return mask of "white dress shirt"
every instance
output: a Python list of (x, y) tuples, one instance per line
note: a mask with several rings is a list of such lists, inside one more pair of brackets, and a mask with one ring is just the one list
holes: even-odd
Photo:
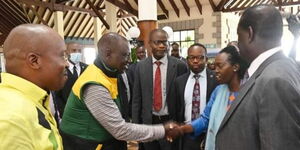
[(249, 78), (250, 78), (263, 62), (267, 59), (273, 55), (277, 52), (281, 51), (281, 47), (277, 47), (273, 48), (262, 53), (256, 58), (253, 60), (248, 69)]
[[(160, 71), (161, 71), (161, 87), (162, 87), (162, 107), (161, 110), (159, 112), (156, 112), (152, 106), (153, 113), (154, 115), (157, 115), (157, 116), (168, 115), (169, 113), (168, 113), (168, 106), (166, 105), (166, 95), (168, 94), (166, 93), (166, 76), (167, 76), (167, 65), (168, 65), (168, 59), (167, 59), (167, 55), (165, 55), (164, 57), (159, 60), (161, 62), (161, 65), (160, 65)], [(154, 85), (156, 84), (154, 82), (155, 82), (155, 73), (157, 68), (157, 65), (155, 64), (155, 62), (158, 61), (152, 56), (152, 64), (153, 64), (153, 91), (154, 91)], [(153, 95), (153, 98), (154, 98), (154, 95)], [(154, 99), (153, 99), (153, 102), (154, 102)], [(153, 94), (155, 93), (153, 92)]]
[[(75, 64), (77, 73), (79, 76), (81, 72), (80, 73), (81, 70), (80, 63), (76, 63), (78, 64)], [(69, 70), (73, 75), (73, 70), (74, 64), (69, 61), (68, 60), (69, 66), (68, 68)]]
[[(192, 103), (193, 93), (195, 81), (196, 81), (194, 77), (195, 73), (194, 74), (191, 70), (190, 73), (190, 74), (186, 84), (184, 93), (185, 109), (185, 123), (189, 123), (191, 122), (192, 108)], [(206, 101), (207, 85), (207, 80), (206, 67), (200, 74), (199, 72), (200, 78), (199, 76), (200, 92), (200, 114), (202, 114), (206, 105)]]

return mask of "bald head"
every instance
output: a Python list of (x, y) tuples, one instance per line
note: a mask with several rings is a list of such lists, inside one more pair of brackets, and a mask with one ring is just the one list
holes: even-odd
[[(64, 73), (64, 67), (67, 65), (64, 58), (65, 46), (63, 39), (52, 29), (48, 27), (43, 25), (31, 24), (26, 24), (15, 27), (10, 33), (4, 43), (4, 56), (6, 60), (6, 72), (16, 75), (32, 82), (37, 85), (46, 90), (54, 90), (59, 88), (63, 86), (65, 78)], [(56, 84), (50, 82), (57, 82)]]
[(98, 42), (97, 47), (98, 45), (98, 56), (99, 60), (103, 61), (104, 64), (108, 66), (112, 69), (116, 69), (119, 71), (124, 71), (124, 68), (125, 70), (129, 60), (129, 44), (126, 38), (116, 33), (112, 33), (112, 32), (103, 35)]
[(283, 25), (282, 18), (280, 13), (274, 6), (270, 5), (256, 5), (258, 6), (251, 7), (245, 10), (245, 11), (241, 17), (239, 24), (240, 28), (246, 29), (250, 26), (252, 28), (255, 35), (261, 38), (261, 40), (272, 40), (280, 43), (282, 35), (283, 29)]

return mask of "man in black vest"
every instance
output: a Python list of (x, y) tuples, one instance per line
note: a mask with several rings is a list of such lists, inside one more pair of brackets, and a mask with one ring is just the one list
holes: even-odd
[(65, 84), (63, 88), (61, 90), (53, 92), (53, 100), (55, 111), (55, 115), (54, 115), (57, 122), (59, 123), (62, 117), (64, 110), (68, 97), (73, 85), (77, 79), (80, 74), (84, 71), (87, 66), (88, 65), (82, 62), (81, 63), (82, 57), (82, 45), (78, 44), (80, 43), (71, 42), (66, 44), (67, 48), (67, 50), (66, 52), (68, 56), (68, 60), (69, 66), (67, 69), (68, 79)]

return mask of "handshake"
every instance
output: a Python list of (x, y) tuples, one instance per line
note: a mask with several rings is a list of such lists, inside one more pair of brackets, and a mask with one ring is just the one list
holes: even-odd
[(169, 122), (164, 124), (165, 132), (165, 137), (167, 140), (167, 141), (171, 142), (178, 137), (184, 135), (186, 133), (192, 133), (193, 131), (192, 126), (187, 124), (188, 125), (180, 125), (176, 123), (172, 122)]

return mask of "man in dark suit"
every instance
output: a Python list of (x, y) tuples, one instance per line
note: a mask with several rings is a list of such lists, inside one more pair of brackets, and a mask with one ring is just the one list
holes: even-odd
[(175, 57), (176, 58), (177, 58), (185, 63), (187, 63), (187, 61), (184, 57), (180, 56), (180, 51), (181, 53), (180, 47), (178, 43), (175, 42), (171, 44), (172, 49), (171, 52), (171, 56)]
[(82, 62), (81, 63), (82, 57), (82, 46), (78, 43), (72, 42), (66, 44), (67, 48), (67, 50), (66, 52), (68, 56), (68, 59), (69, 67), (67, 68), (67, 72), (68, 78), (64, 86), (61, 90), (53, 92), (53, 100), (55, 112), (55, 118), (58, 122), (61, 120), (64, 110), (68, 97), (73, 85), (77, 79), (80, 74), (86, 69), (87, 66), (88, 65)]
[[(155, 124), (164, 123), (170, 120), (176, 120), (177, 116), (176, 115), (177, 110), (176, 109), (175, 93), (174, 82), (177, 77), (187, 72), (186, 65), (181, 61), (173, 57), (167, 55), (169, 45), (167, 33), (163, 30), (159, 29), (154, 29), (156, 30), (151, 31), (149, 44), (152, 50), (153, 55), (138, 63), (135, 70), (134, 89), (132, 105), (132, 118), (133, 122), (144, 124)], [(144, 143), (145, 150), (171, 150), (171, 144), (164, 140), (159, 140), (154, 142)]]
[[(175, 84), (177, 101), (179, 102), (179, 108), (176, 110), (180, 110), (178, 114), (178, 121), (182, 123), (189, 123), (200, 116), (209, 100), (211, 94), (217, 84), (215, 77), (215, 73), (206, 67), (207, 59), (206, 55), (207, 51), (204, 45), (196, 43), (192, 45), (188, 48), (188, 52), (187, 63), (189, 67), (190, 71), (182, 75), (177, 78)], [(200, 150), (200, 144), (203, 148), (204, 144), (205, 133), (199, 137), (194, 139), (187, 135), (183, 137), (183, 150)], [(200, 93), (195, 96), (195, 92)]]
[(251, 63), (248, 72), (249, 78), (240, 90), (238, 96), (226, 114), (219, 128), (216, 138), (216, 150), (298, 150), (300, 146), (300, 73), (295, 62), (284, 55), (280, 47), (283, 28), (282, 18), (279, 12), (274, 6), (266, 5), (259, 5), (246, 9), (240, 19), (237, 32), (238, 34), (238, 45), (240, 50), (241, 56)]

